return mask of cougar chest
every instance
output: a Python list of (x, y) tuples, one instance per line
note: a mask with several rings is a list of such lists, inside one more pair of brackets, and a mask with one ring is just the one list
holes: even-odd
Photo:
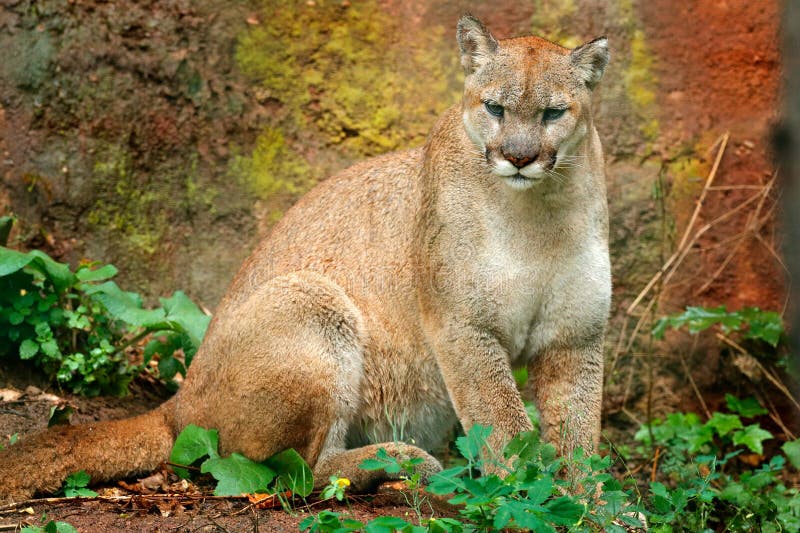
[(590, 237), (580, 235), (567, 218), (549, 217), (544, 216), (504, 224), (502, 213), (487, 225), (486, 237), (478, 267), (482, 272), (485, 290), (484, 299), (490, 304), (493, 321), (492, 327), (506, 348), (512, 366), (522, 366), (549, 345), (572, 335), (578, 324), (582, 324), (596, 302), (608, 297), (611, 291), (602, 289), (608, 282), (608, 263), (601, 243)]

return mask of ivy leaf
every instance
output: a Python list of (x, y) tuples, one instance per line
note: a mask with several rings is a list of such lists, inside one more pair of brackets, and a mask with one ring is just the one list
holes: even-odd
[(312, 492), (314, 484), (313, 474), (307, 463), (295, 450), (290, 448), (271, 457), (264, 462), (267, 466), (275, 472), (286, 487), (294, 493), (302, 497), (306, 497)]
[(744, 417), (749, 418), (759, 415), (767, 414), (768, 411), (753, 397), (749, 397), (744, 399), (739, 399), (730, 394), (726, 394), (725, 397), (728, 409)]
[(734, 430), (743, 428), (743, 425), (739, 416), (734, 414), (726, 414), (715, 412), (706, 424), (710, 428), (714, 429), (719, 436), (722, 437)]
[(748, 330), (743, 334), (747, 338), (758, 339), (766, 342), (776, 348), (784, 331), (784, 328), (782, 319), (779, 313), (772, 311), (763, 311), (756, 307), (747, 307), (740, 312), (749, 326)]
[(788, 441), (783, 444), (781, 448), (784, 453), (794, 468), (800, 470), (800, 439), (797, 439), (793, 441)]
[(266, 491), (270, 482), (275, 478), (275, 472), (264, 464), (257, 463), (238, 453), (234, 453), (225, 458), (217, 457), (206, 460), (201, 466), (201, 473), (209, 473), (219, 482), (213, 494), (219, 496), (233, 496)]
[(763, 429), (757, 424), (752, 424), (742, 430), (736, 431), (733, 435), (733, 442), (737, 445), (745, 445), (753, 452), (763, 456), (763, 447), (762, 442), (765, 440), (772, 439), (773, 435), (769, 432)]
[[(173, 463), (187, 466), (191, 465), (196, 461), (206, 456), (213, 458), (219, 457), (217, 450), (219, 438), (217, 430), (209, 430), (190, 424), (184, 428), (178, 436), (174, 444), (170, 457), (170, 462)], [(172, 467), (181, 478), (188, 478), (189, 474), (187, 470), (179, 467)]]

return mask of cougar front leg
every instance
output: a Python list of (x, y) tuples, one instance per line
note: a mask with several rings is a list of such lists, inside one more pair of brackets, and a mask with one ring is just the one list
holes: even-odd
[(560, 455), (569, 457), (577, 446), (588, 452), (595, 451), (599, 440), (603, 373), (602, 343), (598, 340), (581, 346), (552, 348), (536, 356), (529, 365), (529, 384), (532, 388), (534, 400), (539, 411), (543, 438), (555, 445)]
[(498, 456), (508, 441), (518, 433), (532, 428), (510, 368), (506, 351), (490, 333), (470, 327), (449, 327), (438, 332), (434, 341), (438, 362), (457, 415), (466, 432), (475, 424), (493, 426), (493, 431), (488, 443), (490, 447)]

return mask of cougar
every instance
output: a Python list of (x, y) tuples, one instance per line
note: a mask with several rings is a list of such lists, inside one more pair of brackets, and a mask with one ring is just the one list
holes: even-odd
[(532, 427), (511, 370), (526, 366), (544, 437), (566, 455), (577, 446), (593, 449), (599, 437), (603, 364), (602, 347), (611, 294), (606, 193), (601, 144), (593, 123), (591, 97), (609, 60), (607, 39), (599, 38), (571, 50), (534, 36), (497, 41), (479, 20), (467, 14), (458, 23), (456, 34), (465, 75), (463, 101), (443, 113), (421, 148), (387, 154), (357, 164), (319, 184), (290, 209), (239, 270), (217, 310), (179, 392), (156, 410), (131, 419), (53, 428), (21, 440), (0, 453), (0, 499), (19, 499), (55, 491), (69, 473), (85, 469), (95, 482), (147, 473), (168, 459), (176, 435), (189, 424), (218, 429), (221, 454), (237, 452), (259, 462), (289, 447), (298, 450), (323, 485), (331, 475), (346, 476), (356, 490), (368, 489), (388, 474), (358, 469), (359, 463), (382, 447), (395, 457), (422, 457), (421, 471), (428, 476), (441, 468), (429, 452), (442, 443), (457, 420), (466, 430), (477, 423), (494, 427), (487, 446), (498, 450), (514, 435)]

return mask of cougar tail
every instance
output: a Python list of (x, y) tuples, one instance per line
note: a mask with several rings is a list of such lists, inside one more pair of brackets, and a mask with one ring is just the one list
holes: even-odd
[(0, 501), (19, 501), (30, 498), (37, 493), (54, 493), (60, 488), (64, 479), (72, 473), (84, 470), (91, 476), (92, 482), (105, 481), (150, 472), (169, 458), (174, 440), (174, 398), (152, 411), (127, 419), (71, 426), (56, 426), (23, 439), (0, 452)]

